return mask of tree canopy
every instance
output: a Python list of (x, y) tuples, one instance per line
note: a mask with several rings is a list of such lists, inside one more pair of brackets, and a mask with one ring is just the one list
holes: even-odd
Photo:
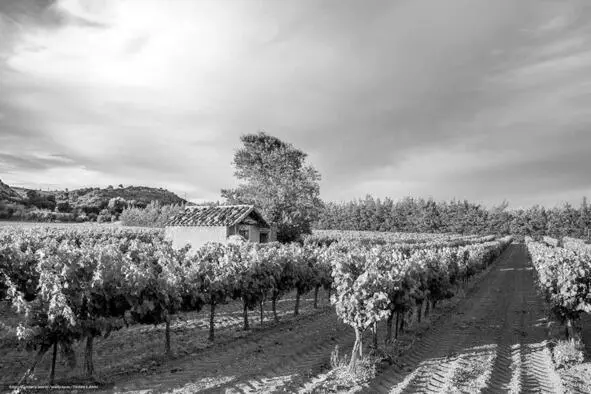
[(306, 163), (307, 154), (291, 145), (263, 132), (255, 134), (247, 134), (240, 137), (243, 147), (237, 150), (232, 163), (235, 168), (235, 175), (241, 183), (234, 189), (222, 189), (222, 196), (231, 204), (252, 204), (259, 208), (268, 222), (277, 226), (277, 240), (284, 242), (296, 240), (300, 235), (311, 231), (311, 223), (317, 220), (322, 203), (319, 197), (319, 187), (320, 175), (314, 167)]
[(312, 225), (317, 229), (390, 231), (397, 232), (444, 232), (482, 234), (522, 235), (539, 236), (546, 235), (555, 236), (588, 237), (591, 232), (591, 210), (585, 197), (578, 209), (567, 203), (550, 209), (538, 205), (525, 209), (509, 210), (507, 201), (489, 209), (482, 206), (465, 200), (461, 201), (456, 200), (439, 202), (429, 199), (407, 197), (397, 201), (387, 198), (383, 200), (368, 195), (364, 198), (343, 203), (326, 202), (317, 222)]

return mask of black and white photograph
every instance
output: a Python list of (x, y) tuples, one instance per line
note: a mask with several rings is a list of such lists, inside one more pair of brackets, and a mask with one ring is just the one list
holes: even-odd
[(463, 393), (591, 393), (591, 188), (591, 0), (0, 0), (0, 393), (125, 393), (129, 394), (252, 393)]

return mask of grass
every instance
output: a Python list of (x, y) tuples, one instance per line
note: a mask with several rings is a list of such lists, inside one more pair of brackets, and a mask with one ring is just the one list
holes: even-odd
[(582, 344), (573, 341), (560, 339), (557, 342), (553, 348), (553, 355), (555, 364), (557, 368), (565, 368), (569, 366), (576, 365), (583, 363), (584, 359), (584, 355), (583, 348)]
[(363, 386), (371, 381), (377, 374), (377, 366), (381, 359), (375, 355), (371, 354), (363, 356), (357, 360), (357, 367), (355, 373), (351, 372), (349, 366), (349, 354), (341, 354), (338, 344), (331, 353), (330, 364), (330, 370), (321, 376), (321, 380), (316, 384), (307, 385), (302, 392), (311, 393), (315, 393), (319, 392), (326, 393), (355, 392), (362, 390)]

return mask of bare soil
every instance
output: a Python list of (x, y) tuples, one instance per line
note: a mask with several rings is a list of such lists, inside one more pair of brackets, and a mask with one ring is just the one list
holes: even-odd
[(587, 314), (582, 319), (583, 332), (582, 333), (582, 339), (585, 346), (585, 358), (583, 363), (578, 365), (571, 365), (557, 369), (567, 393), (591, 393), (591, 315)]

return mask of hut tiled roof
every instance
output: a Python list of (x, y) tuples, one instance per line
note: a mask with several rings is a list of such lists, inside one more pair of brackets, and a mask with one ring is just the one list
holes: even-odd
[(169, 220), (166, 224), (168, 226), (232, 226), (237, 224), (254, 212), (263, 224), (268, 225), (259, 213), (258, 213), (253, 205), (227, 205), (225, 206), (197, 206), (189, 207)]

